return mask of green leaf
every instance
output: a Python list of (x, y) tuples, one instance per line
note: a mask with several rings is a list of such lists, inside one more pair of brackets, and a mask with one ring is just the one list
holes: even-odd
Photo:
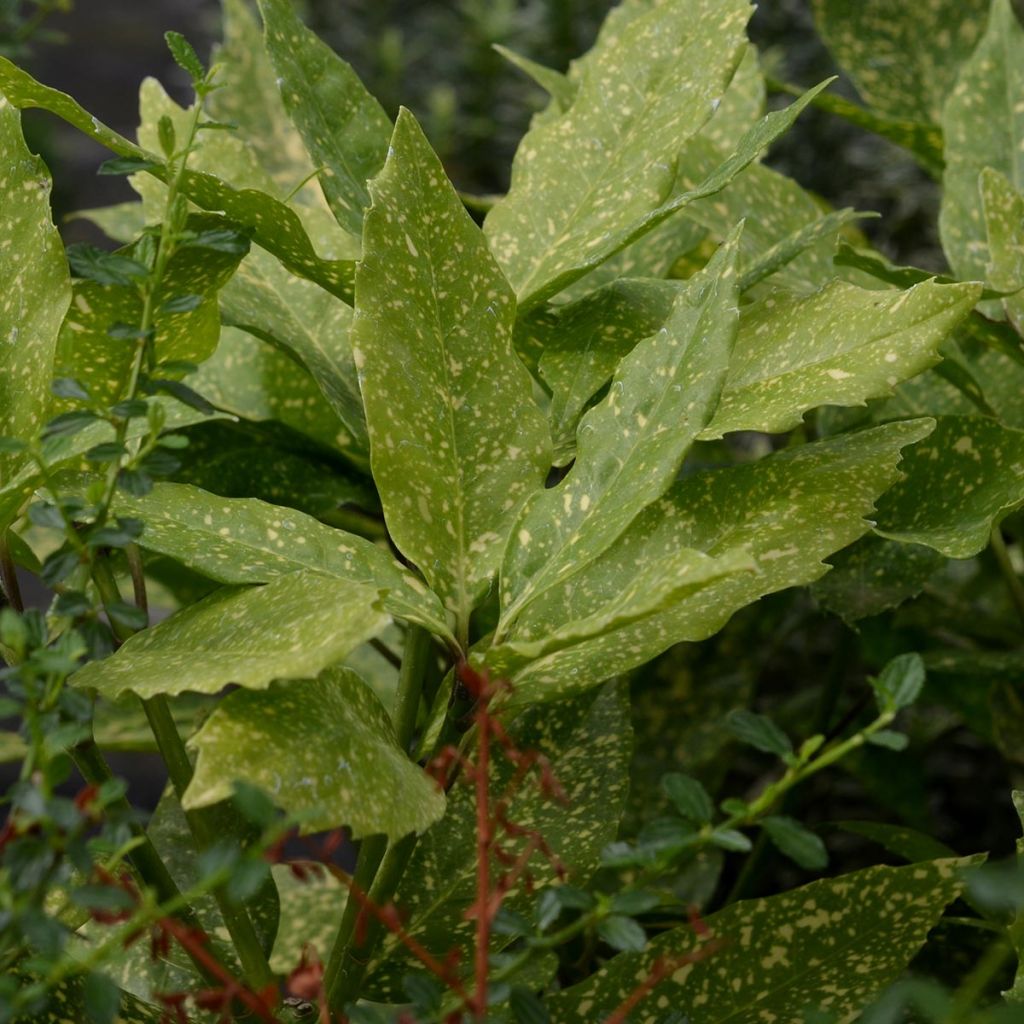
[(887, 663), (877, 677), (870, 677), (869, 681), (876, 695), (879, 707), (882, 712), (895, 712), (914, 703), (920, 694), (925, 680), (925, 667), (920, 655), (916, 653), (907, 653), (895, 657)]
[(557, 71), (547, 67), (500, 44), (493, 44), (493, 49), (537, 84), (550, 96), (558, 112), (563, 113), (569, 109), (577, 94), (577, 87), (570, 78)]
[(1024, 337), (1024, 197), (1021, 190), (1015, 190), (1004, 175), (992, 168), (985, 168), (981, 173), (980, 184), (988, 247), (991, 260), (988, 270), (988, 279), (995, 289), (1008, 293), (1003, 300), (1003, 306), (1010, 321), (1019, 333)]
[(252, 689), (265, 689), (274, 679), (311, 677), (340, 659), (384, 628), (389, 618), (376, 608), (377, 594), (367, 587), (303, 570), (280, 577), (263, 586), (243, 589), (226, 587), (130, 639), (112, 657), (88, 664), (71, 678), (76, 687), (94, 687), (103, 696), (114, 698), (128, 690), (144, 698), (187, 691), (216, 693), (231, 682)]
[(206, 70), (191, 44), (181, 33), (173, 31), (167, 31), (164, 37), (169, 50), (176, 63), (189, 75), (195, 85), (202, 82), (206, 75)]
[(699, 781), (681, 773), (675, 772), (664, 775), (661, 786), (679, 813), (686, 819), (698, 825), (706, 824), (712, 820), (713, 806), (710, 795)]
[(758, 572), (729, 574), (697, 591), (694, 597), (603, 636), (551, 653), (532, 662), (513, 661), (502, 668), (516, 686), (509, 699), (513, 704), (559, 698), (636, 667), (678, 642), (702, 640), (719, 630), (736, 610), (775, 590), (810, 583), (827, 569), (821, 560), (866, 533), (875, 500), (898, 478), (899, 450), (927, 435), (933, 421), (918, 420), (877, 428), (784, 451), (753, 463), (691, 474), (641, 514), (607, 552), (574, 577), (564, 589), (554, 589), (530, 607), (531, 628), (538, 631), (585, 618), (632, 579), (637, 562), (646, 563), (688, 547), (719, 558), (729, 551), (744, 550), (754, 557)]
[(1024, 29), (1009, 0), (993, 0), (987, 30), (964, 66), (943, 110), (942, 122), (946, 160), (940, 216), (940, 232), (947, 259), (960, 279), (985, 280), (990, 257), (978, 175), (987, 167), (1002, 173), (1017, 192), (1024, 192), (1024, 163), (1019, 156), (1024, 137)]
[(939, 285), (927, 281), (905, 292), (875, 292), (837, 281), (811, 296), (788, 300), (768, 297), (741, 317), (740, 328), (718, 411), (700, 439), (710, 440), (739, 429), (781, 433), (799, 424), (804, 411), (822, 405), (857, 405), (870, 398), (892, 393), (894, 385), (940, 361), (937, 348), (958, 323), (966, 317), (980, 295), (980, 287), (971, 284)]
[(161, 483), (145, 498), (118, 497), (115, 512), (139, 517), (147, 524), (139, 543), (148, 549), (162, 553), (219, 582), (233, 584), (265, 583), (292, 573), (308, 570), (384, 592), (383, 605), (390, 613), (419, 624), (444, 637), (450, 637), (441, 604), (420, 580), (394, 560), (387, 550), (361, 537), (325, 525), (302, 513), (253, 499), (225, 499), (185, 484)]
[(726, 719), (725, 724), (730, 733), (741, 742), (753, 747), (763, 752), (773, 754), (783, 759), (792, 754), (793, 748), (790, 739), (777, 725), (764, 715), (754, 713), (743, 708), (730, 713)]
[(768, 816), (761, 821), (762, 828), (779, 851), (802, 868), (809, 871), (821, 871), (828, 865), (828, 856), (825, 846), (820, 837), (810, 831), (797, 821), (787, 816)]
[(735, 337), (737, 310), (735, 259), (737, 247), (735, 234), (703, 271), (679, 290), (664, 328), (635, 347), (620, 364), (606, 399), (583, 417), (578, 430), (578, 453), (572, 470), (559, 486), (539, 492), (528, 501), (516, 522), (502, 569), (501, 588), (502, 616), (497, 635), (507, 635), (521, 610), (545, 591), (562, 583), (600, 555), (645, 507), (660, 497), (671, 483), (695, 437), (714, 413)]
[[(351, 299), (354, 268), (350, 259), (324, 258), (318, 254), (298, 214), (276, 198), (258, 189), (233, 187), (215, 173), (188, 169), (182, 177), (181, 191), (201, 208), (219, 213), (251, 234), (252, 240), (274, 255), (295, 274), (313, 281), (341, 299)], [(11, 103), (19, 107), (38, 107), (48, 110), (120, 156), (153, 160), (154, 166), (149, 173), (163, 181), (169, 172), (162, 161), (105, 126), (67, 95), (42, 85), (5, 58), (0, 57), (0, 89)], [(228, 132), (203, 133), (206, 140), (231, 138)]]
[[(538, 751), (550, 760), (552, 772), (572, 801), (567, 806), (543, 796), (533, 781), (513, 783), (517, 771), (499, 754), (492, 761), (492, 793), (509, 793), (508, 819), (542, 835), (567, 869), (570, 883), (583, 886), (597, 867), (602, 849), (615, 836), (626, 792), (631, 739), (627, 693), (623, 684), (611, 684), (575, 700), (528, 710), (506, 725), (516, 745), (523, 751)], [(420, 839), (395, 901), (405, 915), (405, 928), (437, 956), (443, 957), (454, 947), (470, 950), (475, 926), (463, 913), (476, 897), (475, 800), (471, 786), (457, 785), (449, 792), (446, 816)], [(395, 937), (389, 935), (368, 981), (367, 998), (403, 999), (401, 979), (415, 964)], [(534, 894), (517, 885), (504, 904), (511, 910), (530, 914), (538, 894), (556, 881), (555, 871), (543, 856), (536, 853), (530, 862)], [(514, 850), (523, 839), (504, 843)]]
[(271, 870), (280, 898), (280, 922), (270, 960), (271, 969), (278, 974), (288, 974), (298, 965), (306, 948), (314, 952), (322, 963), (326, 962), (347, 898), (348, 889), (335, 875), (318, 863), (308, 862), (301, 865), (305, 877), (298, 879), (288, 865), (274, 865)]
[(876, 531), (882, 536), (905, 542), (927, 545), (954, 559), (974, 556), (987, 545), (993, 524), (1024, 503), (1024, 431), (1012, 429), (984, 417), (940, 416), (934, 434), (908, 452), (903, 468), (904, 476), (879, 502)]
[[(607, 37), (601, 50), (588, 58), (575, 101), (563, 116), (545, 120), (528, 131), (514, 159), (510, 192), (489, 212), (485, 228), (493, 250), (525, 308), (553, 294), (589, 265), (594, 266), (630, 240), (629, 232), (668, 198), (673, 182), (675, 156), (681, 144), (701, 129), (721, 97), (743, 52), (745, 24), (752, 11), (745, 0), (669, 0), (636, 17), (614, 41)], [(592, 259), (588, 254), (600, 236), (600, 258)]]
[(843, 830), (866, 838), (880, 845), (890, 852), (910, 863), (940, 859), (957, 856), (951, 848), (928, 835), (906, 827), (874, 822), (845, 820), (837, 822), (836, 826)]
[(818, 29), (837, 62), (845, 69), (868, 104), (886, 116), (914, 121), (938, 123), (945, 102), (956, 81), (961, 63), (971, 54), (981, 34), (991, 0), (929, 0), (911, 5), (885, 0), (814, 0), (813, 8)]
[[(0, 94), (0, 172), (4, 180), (4, 199), (0, 221), (5, 245), (0, 251), (0, 352), (0, 436), (14, 436), (31, 441), (47, 415), (53, 358), (60, 325), (71, 298), (71, 288), (61, 240), (53, 223), (49, 200), (51, 181), (44, 162), (30, 153), (22, 136), (20, 114)], [(25, 459), (22, 453), (0, 450), (0, 485), (7, 485)]]
[(300, 819), (300, 828), (306, 832), (322, 831), (346, 825), (356, 838), (380, 833), (394, 840), (412, 831), (422, 832), (444, 815), (445, 797), (439, 786), (399, 748), (388, 713), (367, 685), (350, 668), (329, 669), (316, 679), (278, 682), (265, 691), (238, 690), (221, 702), (189, 744), (198, 752), (195, 773), (182, 803), (187, 810), (209, 805), (231, 796), (235, 779), (263, 787), (277, 806)]
[(601, 921), (598, 927), (598, 934), (602, 941), (619, 951), (627, 951), (636, 952), (640, 951), (646, 946), (647, 938), (643, 928), (633, 919), (617, 914), (613, 914)]
[(146, 225), (142, 203), (134, 200), (101, 208), (82, 210), (68, 216), (69, 220), (85, 220), (95, 225), (112, 240), (126, 244), (139, 237)]
[[(25, 1019), (35, 1024), (62, 1024), (66, 1021), (92, 1019), (85, 1016), (86, 1006), (85, 978), (81, 975), (75, 975), (56, 984), (48, 993), (48, 1003)], [(163, 1014), (161, 1009), (123, 991), (120, 995), (120, 1006), (115, 1021), (119, 1024), (161, 1024)], [(38, 980), (16, 968), (13, 973), (21, 988), (27, 988)]]
[(530, 378), (512, 350), (514, 300), (479, 231), (465, 211), (411, 113), (401, 111), (387, 164), (371, 185), (373, 204), (366, 217), (363, 258), (357, 276), (357, 302), (352, 337), (370, 434), (373, 472), (393, 541), (421, 570), (455, 615), (460, 637), (464, 637), (470, 611), (496, 571), (508, 530), (523, 500), (541, 485), (550, 463), (548, 432), (541, 411), (533, 404)]
[[(956, 870), (959, 862), (946, 860), (900, 868), (874, 867), (763, 899), (737, 903), (704, 919), (711, 936), (720, 942), (713, 954), (681, 965), (640, 1003), (637, 1012), (651, 1012), (656, 1005), (670, 1005), (703, 1024), (753, 1022), (773, 1013), (781, 1020), (793, 1019), (805, 1009), (827, 1007), (842, 1018), (851, 1018), (899, 974), (925, 942), (928, 933), (962, 888)], [(685, 926), (652, 939), (644, 953), (620, 955), (587, 980), (549, 997), (547, 1004), (554, 1024), (590, 1023), (615, 1010), (660, 959), (679, 959), (698, 953), (704, 940)]]
[(380, 171), (387, 155), (392, 124), (381, 106), (367, 91), (353, 69), (300, 21), (289, 0), (258, 0), (264, 22), (266, 49), (276, 72), (284, 105), (301, 135), (314, 164), (324, 169), (319, 180), (337, 221), (355, 236), (361, 235), (363, 216), (370, 200), (366, 182)]

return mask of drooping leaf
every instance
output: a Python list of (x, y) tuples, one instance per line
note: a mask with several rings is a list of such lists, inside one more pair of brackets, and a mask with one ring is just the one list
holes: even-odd
[(961, 64), (970, 55), (981, 34), (990, 4), (989, 0), (930, 0), (910, 6), (895, 0), (814, 0), (813, 8), (818, 29), (839, 64), (848, 72), (867, 104), (888, 117), (939, 124), (942, 108), (954, 84)]
[(560, 113), (567, 111), (574, 101), (577, 91), (575, 83), (566, 75), (547, 67), (500, 44), (494, 44), (494, 50), (534, 81), (538, 85), (550, 96), (556, 110)]
[(131, 638), (110, 658), (89, 663), (72, 676), (74, 686), (95, 688), (102, 696), (113, 698), (128, 690), (144, 698), (187, 691), (217, 693), (231, 682), (251, 689), (265, 689), (274, 679), (311, 677), (340, 659), (384, 628), (389, 617), (377, 609), (377, 592), (361, 585), (306, 570), (279, 577), (264, 586), (249, 588), (225, 588)]
[[(251, 234), (253, 241), (274, 255), (295, 274), (313, 281), (333, 294), (345, 300), (351, 299), (354, 268), (350, 258), (320, 257), (297, 213), (269, 194), (252, 188), (234, 188), (214, 172), (190, 170), (183, 175), (181, 188), (184, 194), (201, 208), (220, 213)], [(93, 117), (66, 94), (42, 85), (5, 58), (0, 57), (0, 87), (11, 103), (19, 107), (38, 107), (48, 110), (120, 156), (140, 158), (154, 164), (147, 172), (164, 181), (168, 173), (163, 161), (116, 133)], [(203, 133), (209, 136), (224, 136), (228, 133)]]
[(895, 868), (881, 866), (826, 880), (764, 899), (737, 903), (705, 919), (710, 939), (704, 940), (688, 927), (674, 929), (654, 939), (643, 953), (620, 955), (587, 980), (548, 998), (553, 1024), (584, 1024), (611, 1013), (634, 991), (638, 980), (648, 976), (658, 958), (682, 958), (699, 952), (704, 941), (720, 940), (722, 944), (695, 962), (684, 962), (653, 990), (637, 1011), (650, 1014), (656, 1005), (670, 1005), (686, 1013), (695, 1024), (753, 1024), (775, 1014), (780, 1019), (800, 1019), (806, 1009), (827, 1009), (845, 1019), (863, 1008), (875, 994), (896, 978), (924, 943), (930, 929), (963, 887), (957, 875), (958, 860), (946, 860)]
[(395, 561), (386, 550), (363, 538), (326, 525), (301, 513), (253, 499), (225, 499), (185, 484), (160, 483), (145, 497), (118, 496), (117, 513), (142, 519), (147, 524), (138, 542), (146, 548), (172, 557), (184, 565), (224, 584), (262, 584), (298, 572), (316, 573), (363, 586), (370, 593), (386, 589), (383, 605), (391, 613), (421, 624), (442, 636), (450, 636), (439, 600), (412, 574)]
[(905, 475), (879, 502), (876, 531), (882, 536), (904, 542), (927, 545), (952, 558), (968, 558), (987, 546), (993, 524), (1024, 502), (1024, 431), (1009, 428), (984, 417), (940, 416), (934, 433), (907, 453), (902, 469)]
[(525, 307), (552, 295), (570, 282), (565, 275), (586, 269), (587, 253), (596, 238), (608, 239), (599, 246), (605, 258), (629, 241), (630, 231), (669, 197), (674, 175), (674, 158), (682, 143), (703, 127), (726, 88), (742, 54), (744, 26), (752, 11), (745, 0), (673, 0), (635, 17), (614, 41), (607, 36), (600, 51), (588, 59), (575, 101), (565, 114), (534, 126), (521, 144), (513, 164), (511, 191), (489, 213), (485, 228), (493, 251)]
[[(569, 882), (582, 886), (598, 865), (601, 848), (614, 837), (626, 792), (631, 733), (626, 692), (622, 684), (611, 684), (579, 699), (526, 712), (508, 724), (509, 731), (520, 750), (539, 752), (549, 758), (554, 776), (571, 799), (568, 806), (543, 796), (535, 782), (518, 783), (510, 793), (507, 818), (523, 827), (540, 833), (567, 869)], [(475, 800), (470, 786), (458, 785), (449, 792), (446, 816), (421, 838), (394, 902), (405, 914), (405, 928), (437, 956), (443, 957), (453, 946), (469, 950), (475, 925), (463, 915), (475, 897)], [(368, 980), (370, 998), (403, 998), (401, 980), (413, 964), (404, 948), (389, 935)], [(530, 859), (534, 896), (518, 885), (505, 902), (508, 909), (528, 912), (538, 892), (555, 881), (555, 871), (541, 854)], [(492, 767), (492, 793), (503, 794), (515, 776), (515, 769), (496, 752)]]
[(413, 117), (404, 110), (399, 116), (388, 162), (371, 185), (373, 204), (366, 218), (364, 258), (359, 267), (353, 341), (371, 440), (371, 462), (390, 531), (398, 548), (417, 565), (454, 614), (463, 633), (472, 607), (496, 570), (507, 531), (523, 500), (540, 485), (550, 464), (549, 437), (542, 413), (533, 403), (529, 376), (512, 350), (513, 296)]
[(1017, 192), (1024, 192), (1024, 166), (1020, 148), (1024, 141), (1024, 29), (1009, 0), (993, 0), (987, 30), (962, 70), (943, 110), (942, 123), (946, 160), (940, 216), (940, 234), (947, 259), (960, 279), (985, 280), (989, 256), (979, 182), (979, 174), (987, 167), (1002, 173)]
[(517, 627), (516, 637), (540, 638), (555, 624), (582, 619), (613, 596), (635, 572), (635, 566), (687, 546), (719, 558), (729, 550), (745, 549), (757, 563), (759, 572), (730, 574), (698, 591), (693, 598), (606, 635), (522, 664), (497, 647), (486, 655), (488, 663), (499, 663), (515, 684), (510, 703), (556, 699), (638, 666), (677, 642), (701, 640), (717, 631), (735, 611), (770, 592), (814, 581), (827, 569), (822, 560), (867, 532), (875, 501), (899, 477), (900, 450), (930, 433), (932, 420), (920, 420), (893, 424), (784, 451), (753, 463), (690, 475), (640, 515), (614, 545), (562, 588), (554, 588), (532, 605)]
[(300, 829), (313, 833), (347, 825), (355, 838), (381, 833), (395, 839), (413, 831), (422, 832), (444, 815), (445, 795), (439, 786), (399, 748), (389, 716), (369, 687), (351, 669), (335, 668), (314, 679), (277, 682), (265, 691), (238, 690), (221, 702), (190, 742), (198, 754), (194, 775), (183, 801), (186, 810), (206, 806), (231, 796), (235, 779), (260, 786), (282, 810), (301, 816)]
[(497, 632), (506, 635), (521, 610), (541, 593), (567, 579), (601, 554), (645, 507), (660, 497), (671, 483), (690, 445), (714, 413), (733, 346), (737, 322), (736, 267), (737, 237), (733, 236), (702, 273), (677, 292), (671, 313), (660, 331), (636, 346), (620, 365), (606, 399), (582, 419), (577, 434), (578, 450), (573, 469), (558, 487), (542, 491), (529, 500), (516, 522), (503, 565), (501, 584), (502, 621)]
[(987, 278), (995, 289), (1008, 293), (1003, 301), (1006, 314), (1019, 333), (1024, 337), (1024, 194), (1019, 188), (1015, 190), (1004, 175), (993, 168), (986, 168), (981, 173), (980, 187), (990, 261)]
[(391, 134), (391, 122), (381, 106), (367, 91), (351, 67), (300, 22), (289, 0), (258, 0), (264, 22), (266, 49), (278, 77), (283, 103), (305, 143), (314, 164), (323, 168), (320, 179), (325, 195), (338, 222), (355, 236), (361, 235), (363, 215), (371, 199), (366, 184), (383, 167)]
[[(51, 181), (44, 163), (27, 149), (21, 131), (20, 113), (0, 94), (0, 173), (4, 182), (0, 225), (5, 243), (0, 250), (0, 435), (32, 440), (46, 417), (53, 360), (60, 326), (71, 298), (69, 275), (59, 234), (52, 221), (49, 200)], [(25, 458), (22, 454), (0, 451), (0, 485), (7, 485)], [(0, 525), (6, 526), (10, 519), (0, 518)]]
[(906, 292), (877, 292), (836, 281), (821, 291), (804, 299), (782, 300), (769, 297), (741, 318), (740, 329), (718, 411), (701, 437), (707, 441), (736, 430), (785, 431), (798, 424), (804, 411), (821, 405), (853, 405), (890, 392), (896, 384), (938, 362), (937, 347), (974, 306), (981, 288), (973, 284), (937, 285), (925, 281)]
[[(80, 974), (61, 981), (50, 992), (45, 1007), (24, 1018), (34, 1024), (62, 1024), (67, 1020), (85, 1020), (85, 978)], [(113, 1024), (160, 1024), (163, 1015), (161, 1009), (143, 1001), (128, 993), (122, 992), (120, 1008)], [(20, 971), (14, 971), (21, 987), (27, 987), (36, 979)]]
[(330, 871), (318, 864), (304, 864), (304, 878), (297, 878), (288, 865), (274, 865), (272, 874), (279, 893), (281, 909), (279, 926), (270, 960), (271, 969), (280, 974), (288, 974), (299, 964), (306, 949), (312, 950), (323, 964), (327, 961), (334, 936), (346, 902), (348, 890)]

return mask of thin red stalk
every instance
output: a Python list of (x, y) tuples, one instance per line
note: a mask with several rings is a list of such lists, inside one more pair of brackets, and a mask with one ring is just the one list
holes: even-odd
[(475, 1020), (482, 1021), (486, 1018), (490, 937), (492, 920), (489, 910), (490, 882), (490, 852), (493, 836), (493, 823), (490, 817), (489, 798), (489, 779), (491, 720), (485, 704), (478, 713), (477, 722), (479, 727), (478, 756), (475, 772), (477, 848), (476, 940), (474, 971), (475, 975), (475, 987), (473, 1009)]

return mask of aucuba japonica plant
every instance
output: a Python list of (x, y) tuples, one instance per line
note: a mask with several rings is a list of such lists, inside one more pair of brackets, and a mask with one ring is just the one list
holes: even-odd
[[(623, 0), (566, 74), (508, 55), (545, 90), (500, 198), (460, 194), (410, 112), (392, 121), (347, 65), (301, 23), (288, 0), (224, 0), (225, 39), (207, 64), (180, 34), (166, 39), (195, 96), (183, 109), (152, 79), (143, 83), (136, 143), (0, 57), (0, 577), (8, 606), (1, 613), (6, 761), (17, 765), (0, 840), (0, 1020), (456, 1022), (710, 1024), (720, 1021), (1020, 1020), (1023, 893), (1014, 862), (983, 870), (970, 836), (943, 843), (882, 776), (915, 772), (912, 754), (963, 727), (1018, 763), (1024, 711), (1016, 686), (1024, 608), (1017, 510), (1024, 502), (1024, 179), (1024, 28), (1008, 0), (931, 1), (912, 12), (887, 0), (815, 3), (821, 33), (867, 104), (837, 97), (823, 81), (770, 114), (745, 0)], [(769, 146), (812, 104), (904, 146), (943, 186), (941, 225), (949, 275), (896, 266), (869, 245), (852, 210), (832, 210), (762, 161)], [(64, 246), (49, 210), (49, 172), (24, 144), (19, 109), (47, 109), (113, 153), (99, 172), (127, 177), (136, 199), (83, 213), (113, 244)], [(860, 781), (892, 820), (801, 820), (803, 794), (841, 770)], [(784, 686), (753, 688), (796, 628), (838, 638), (828, 672), (787, 669)], [(142, 815), (108, 761), (122, 751), (158, 753), (169, 784), (153, 815)], [(831, 852), (856, 835), (887, 851), (831, 876)], [(25, 607), (19, 573), (46, 586), (45, 608)], [(773, 850), (787, 865), (764, 881)]]

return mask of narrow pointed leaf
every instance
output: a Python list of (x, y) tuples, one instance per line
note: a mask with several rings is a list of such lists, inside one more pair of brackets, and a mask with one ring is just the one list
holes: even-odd
[(864, 100), (875, 110), (890, 117), (937, 124), (962, 62), (970, 56), (983, 30), (991, 0), (929, 0), (909, 6), (897, 0), (814, 0), (813, 8), (818, 29), (837, 62), (849, 73)]
[[(526, 712), (510, 723), (509, 732), (520, 749), (538, 751), (549, 759), (553, 773), (572, 801), (567, 805), (543, 796), (535, 782), (518, 783), (509, 794), (508, 819), (542, 835), (568, 871), (568, 883), (583, 886), (598, 866), (601, 850), (615, 836), (628, 787), (626, 774), (632, 743), (628, 696), (623, 684), (611, 684), (579, 699)], [(464, 915), (476, 895), (475, 800), (471, 786), (457, 785), (449, 793), (445, 817), (421, 838), (395, 901), (406, 913), (404, 927), (434, 954), (442, 958), (453, 948), (470, 951), (475, 923)], [(414, 963), (400, 943), (388, 935), (381, 954), (370, 972), (368, 998), (403, 999), (401, 980)], [(520, 885), (510, 892), (505, 907), (530, 914), (539, 892), (557, 880), (554, 869), (542, 854), (530, 858), (533, 894)], [(492, 764), (492, 793), (502, 794), (515, 777), (515, 769), (497, 753)]]
[(389, 620), (378, 608), (377, 591), (357, 584), (305, 570), (280, 577), (263, 586), (243, 589), (225, 588), (128, 640), (112, 657), (88, 664), (72, 677), (76, 686), (95, 689), (104, 696), (114, 698), (127, 690), (145, 698), (188, 691), (215, 693), (232, 683), (248, 688), (265, 689), (273, 679), (310, 677), (345, 657), (349, 652), (381, 631)]
[(508, 651), (497, 647), (486, 655), (487, 663), (512, 679), (515, 688), (509, 700), (515, 704), (557, 698), (643, 664), (677, 642), (702, 640), (719, 630), (734, 612), (768, 593), (811, 582), (828, 570), (822, 560), (868, 532), (876, 499), (899, 478), (900, 450), (928, 435), (934, 423), (930, 419), (892, 424), (785, 451), (753, 463), (689, 476), (641, 514), (609, 550), (561, 588), (553, 588), (526, 611), (517, 628), (516, 638), (539, 639), (554, 626), (586, 617), (612, 598), (635, 573), (635, 567), (689, 546), (716, 558), (740, 548), (753, 556), (759, 571), (734, 573), (713, 581), (671, 607), (601, 636), (529, 662), (508, 658)]
[(564, 116), (535, 126), (525, 137), (514, 160), (510, 193), (489, 213), (485, 227), (491, 246), (524, 306), (556, 292), (563, 272), (576, 268), (595, 238), (601, 235), (612, 242), (604, 256), (625, 245), (629, 231), (668, 197), (673, 181), (675, 156), (682, 143), (705, 124), (729, 83), (744, 46), (744, 28), (752, 10), (746, 0), (671, 0), (634, 19), (614, 41), (606, 40), (599, 55), (589, 60), (575, 100)]
[(569, 109), (577, 93), (577, 86), (569, 77), (528, 58), (500, 44), (495, 44), (492, 48), (513, 65), (524, 73), (549, 94), (559, 112), (563, 113)]
[(351, 669), (339, 668), (325, 672), (315, 679), (278, 682), (265, 691), (237, 690), (218, 706), (190, 742), (198, 754), (194, 776), (182, 803), (187, 810), (212, 804), (230, 796), (236, 779), (264, 788), (276, 805), (288, 813), (302, 816), (301, 828), (309, 833), (348, 825), (355, 838), (382, 833), (394, 839), (413, 831), (422, 832), (444, 814), (445, 798), (442, 789), (399, 748), (388, 714), (368, 686)]
[(364, 212), (371, 200), (366, 183), (383, 167), (391, 133), (391, 123), (380, 104), (371, 96), (351, 67), (300, 21), (290, 0), (258, 0), (264, 22), (266, 49), (278, 76), (282, 99), (316, 166), (324, 168), (320, 181), (333, 213), (341, 225), (356, 236), (360, 236)]
[(978, 175), (987, 167), (1002, 173), (1017, 192), (1024, 192), (1024, 36), (1024, 28), (1009, 0), (993, 0), (987, 30), (965, 65), (943, 109), (942, 123), (946, 169), (944, 174), (940, 227), (942, 243), (949, 262), (960, 279), (985, 280), (989, 256)]
[(147, 525), (138, 543), (150, 550), (160, 552), (219, 582), (231, 584), (265, 583), (290, 573), (309, 570), (378, 590), (388, 590), (383, 605), (391, 613), (417, 623), (442, 636), (449, 636), (440, 602), (419, 580), (401, 566), (384, 549), (363, 538), (325, 525), (307, 515), (256, 500), (222, 498), (186, 484), (160, 483), (145, 497), (118, 496), (117, 514), (141, 518)]
[[(533, 403), (529, 376), (512, 349), (513, 296), (413, 117), (405, 111), (400, 114), (387, 164), (371, 187), (374, 202), (366, 218), (364, 259), (359, 268), (353, 341), (370, 433), (372, 467), (392, 537), (399, 549), (417, 565), (464, 629), (473, 604), (497, 568), (508, 529), (521, 503), (540, 485), (550, 464), (549, 437), (542, 413)], [(407, 212), (421, 211), (415, 221)]]
[(766, 299), (743, 317), (718, 412), (701, 437), (707, 441), (734, 430), (782, 432), (796, 426), (806, 410), (822, 405), (855, 405), (892, 392), (894, 385), (939, 362), (938, 346), (969, 313), (980, 295), (980, 285), (937, 285), (927, 281), (905, 292), (882, 292), (862, 289), (837, 281), (816, 294), (797, 300)]
[[(49, 388), (59, 328), (72, 295), (61, 239), (53, 223), (49, 200), (51, 181), (43, 161), (30, 153), (22, 137), (20, 113), (0, 95), (0, 175), (4, 183), (0, 225), (5, 243), (0, 250), (0, 435), (32, 440), (44, 421), (50, 401)], [(25, 456), (3, 451), (0, 455), (0, 486), (9, 483)]]
[[(189, 170), (183, 175), (182, 192), (202, 209), (220, 213), (250, 233), (253, 241), (274, 255), (295, 274), (313, 281), (340, 298), (351, 299), (354, 266), (349, 258), (320, 257), (298, 214), (276, 198), (260, 190), (249, 188), (236, 189), (214, 173)], [(42, 85), (5, 58), (0, 57), (0, 89), (18, 108), (37, 107), (48, 110), (120, 156), (140, 158), (154, 163), (149, 173), (161, 180), (166, 180), (167, 169), (163, 161), (105, 126), (67, 95)], [(208, 137), (225, 136), (229, 133), (205, 133)]]
[(635, 347), (619, 367), (607, 398), (584, 417), (578, 429), (578, 454), (572, 470), (560, 486), (539, 492), (529, 501), (516, 522), (502, 570), (503, 625), (498, 630), (505, 633), (525, 603), (582, 568), (608, 547), (644, 507), (657, 500), (671, 483), (690, 445), (714, 413), (732, 348), (737, 322), (736, 269), (737, 240), (734, 235), (702, 272), (677, 293), (670, 316), (660, 331)]
[(905, 476), (879, 503), (877, 532), (884, 537), (932, 547), (949, 557), (966, 558), (978, 553), (988, 544), (992, 526), (1024, 503), (1024, 431), (1013, 429), (983, 417), (940, 416), (934, 433), (907, 453), (903, 468)]
[[(962, 861), (944, 860), (897, 868), (878, 866), (762, 899), (737, 903), (704, 919), (710, 934), (722, 944), (710, 955), (679, 965), (636, 1009), (650, 1014), (658, 1004), (674, 1006), (702, 1024), (751, 1024), (771, 1018), (802, 1019), (804, 1011), (826, 1006), (842, 1019), (851, 1019), (884, 987), (899, 976), (924, 943), (931, 928), (963, 888), (956, 871)], [(588, 1024), (614, 1011), (636, 988), (638, 978), (649, 977), (657, 960), (683, 958), (700, 950), (702, 940), (690, 927), (681, 927), (654, 938), (643, 953), (619, 955), (589, 979), (549, 998), (548, 1005), (554, 1024)]]

